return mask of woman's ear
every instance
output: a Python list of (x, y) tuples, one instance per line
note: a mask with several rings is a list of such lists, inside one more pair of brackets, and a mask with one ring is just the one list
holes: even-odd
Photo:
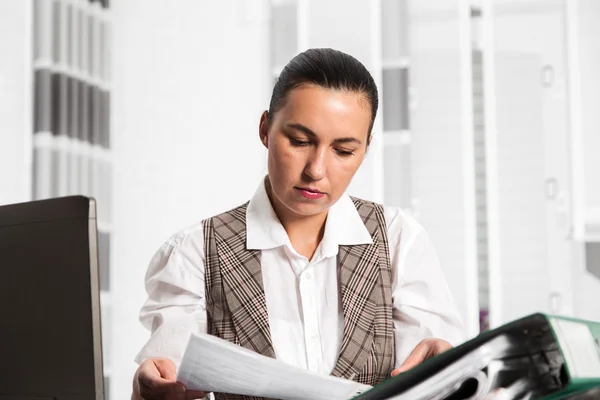
[(264, 146), (268, 149), (268, 134), (270, 126), (270, 120), (268, 111), (264, 111), (261, 116), (259, 127), (259, 136), (261, 141)]

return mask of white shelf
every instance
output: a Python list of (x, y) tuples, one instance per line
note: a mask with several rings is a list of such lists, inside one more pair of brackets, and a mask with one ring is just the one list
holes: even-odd
[(409, 66), (409, 59), (406, 57), (400, 57), (396, 58), (382, 59), (381, 65), (383, 69), (395, 69), (408, 68)]
[(588, 208), (584, 214), (583, 234), (582, 241), (585, 242), (600, 242), (600, 207), (592, 207)]
[(412, 140), (411, 136), (411, 132), (408, 130), (400, 130), (396, 131), (384, 131), (382, 134), (384, 146), (391, 146), (410, 145)]
[(110, 83), (107, 81), (99, 78), (79, 69), (63, 64), (57, 64), (53, 62), (53, 60), (46, 58), (34, 60), (33, 65), (34, 72), (40, 70), (47, 70), (53, 73), (58, 73), (70, 76), (90, 85), (98, 87), (105, 91), (110, 91)]
[(270, 0), (270, 5), (274, 7), (288, 5), (293, 4), (297, 4), (297, 0)]
[(111, 163), (112, 159), (112, 151), (99, 145), (93, 145), (75, 138), (70, 137), (63, 135), (54, 135), (50, 132), (36, 132), (33, 137), (33, 145), (35, 149), (57, 149), (67, 151), (76, 155), (87, 156), (102, 161)]

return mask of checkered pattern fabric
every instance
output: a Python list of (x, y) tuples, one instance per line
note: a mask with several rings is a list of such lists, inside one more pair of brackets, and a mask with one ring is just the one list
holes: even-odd
[[(386, 225), (382, 206), (371, 202), (353, 198), (354, 204), (373, 240), (373, 244), (340, 246), (338, 256), (340, 271), (340, 285), (344, 322), (343, 338), (339, 356), (332, 375), (354, 380), (366, 384), (374, 385), (388, 377), (394, 365), (395, 353), (392, 314), (391, 271)], [(204, 221), (205, 251), (206, 256), (205, 277), (209, 333), (270, 357), (274, 357), (263, 285), (259, 250), (246, 250), (246, 204)], [(217, 400), (258, 399), (254, 397), (215, 393)]]

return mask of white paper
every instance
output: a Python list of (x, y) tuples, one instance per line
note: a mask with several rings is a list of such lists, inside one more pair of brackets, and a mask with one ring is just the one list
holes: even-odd
[(349, 399), (369, 389), (371, 387), (348, 380), (326, 375), (322, 375), (293, 366), (259, 354), (211, 335), (203, 334), (192, 334), (179, 369), (178, 380), (191, 390), (198, 390), (255, 396), (280, 399), (301, 400), (338, 400)]

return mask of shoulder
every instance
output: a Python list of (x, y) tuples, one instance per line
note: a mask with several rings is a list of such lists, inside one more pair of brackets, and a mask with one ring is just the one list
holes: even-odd
[(390, 249), (393, 253), (401, 247), (405, 249), (409, 248), (414, 242), (417, 237), (427, 235), (421, 225), (410, 213), (410, 212), (399, 207), (388, 206), (371, 201), (355, 197), (349, 196), (360, 214), (369, 213), (374, 209), (380, 211), (384, 216)]
[(405, 276), (407, 266), (412, 270), (420, 265), (413, 260), (422, 258), (425, 254), (427, 259), (432, 259), (428, 257), (436, 254), (431, 244), (427, 233), (421, 224), (408, 211), (398, 207), (384, 206), (384, 212), (387, 228), (388, 241), (392, 268), (397, 277)]
[(402, 231), (409, 235), (420, 233), (424, 229), (419, 223), (410, 213), (410, 212), (399, 207), (388, 206), (371, 201), (351, 196), (349, 196), (357, 209), (364, 207), (379, 209), (384, 215), (388, 232), (392, 229)]
[(203, 244), (204, 236), (204, 228), (207, 223), (216, 224), (225, 224), (229, 223), (233, 220), (238, 219), (245, 214), (248, 202), (234, 208), (202, 220), (180, 230), (173, 234), (165, 241), (164, 245), (174, 249), (184, 247), (194, 243), (198, 243)]
[(203, 253), (204, 233), (203, 231), (204, 221), (200, 221), (178, 231), (170, 236), (163, 244), (162, 249), (165, 249), (172, 253), (180, 253), (189, 255), (191, 253)]
[(163, 242), (154, 254), (149, 264), (146, 274), (146, 283), (147, 289), (151, 287), (151, 283), (165, 280), (172, 282), (176, 281), (183, 276), (196, 271), (203, 271), (204, 256), (203, 233), (203, 227), (201, 222), (192, 225), (178, 231)]
[(425, 230), (420, 223), (410, 214), (410, 212), (399, 207), (383, 206), (383, 209), (386, 221), (388, 231), (391, 229), (396, 228), (400, 230), (405, 234), (412, 236), (413, 234), (417, 234)]
[(398, 207), (383, 206), (386, 223), (389, 244), (391, 253), (403, 252), (408, 251), (419, 237), (427, 236), (425, 230), (421, 224), (408, 211)]
[(245, 223), (246, 213), (248, 206), (249, 202), (246, 202), (236, 207), (221, 213), (208, 218), (202, 221), (200, 225), (204, 225), (208, 223), (212, 226), (216, 226), (225, 225), (235, 222), (240, 222)]

